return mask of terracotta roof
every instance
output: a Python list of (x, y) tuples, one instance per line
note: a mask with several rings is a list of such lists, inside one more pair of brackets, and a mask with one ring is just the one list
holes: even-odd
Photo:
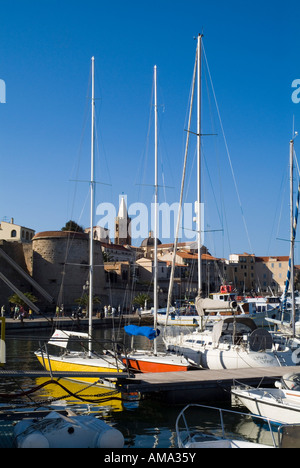
[[(177, 255), (182, 258), (194, 260), (198, 259), (198, 254), (193, 254), (186, 252), (182, 251), (179, 251), (178, 253), (177, 251)], [(204, 253), (204, 254), (201, 255), (202, 260), (205, 260), (216, 261), (220, 259), (214, 257), (209, 254)]]
[(268, 256), (266, 257), (255, 257), (255, 260), (258, 261), (266, 262), (275, 261), (287, 261), (289, 260), (289, 256)]
[(89, 236), (85, 233), (81, 233), (72, 231), (46, 231), (42, 232), (36, 233), (32, 240), (36, 240), (42, 238), (67, 238), (69, 237), (73, 239), (75, 238), (78, 239), (88, 239)]
[(131, 251), (122, 245), (110, 243), (109, 244), (104, 242), (100, 242), (100, 245), (108, 250), (123, 250), (127, 252), (127, 253)]

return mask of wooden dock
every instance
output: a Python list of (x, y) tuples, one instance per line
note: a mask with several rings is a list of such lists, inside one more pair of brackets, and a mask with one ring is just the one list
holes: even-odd
[(154, 398), (159, 399), (171, 404), (185, 404), (198, 402), (217, 401), (223, 401), (230, 399), (231, 395), (230, 391), (235, 381), (252, 386), (257, 386), (262, 383), (263, 386), (273, 386), (276, 380), (280, 379), (284, 375), (288, 373), (300, 373), (300, 366), (294, 366), (292, 367), (281, 367), (251, 368), (231, 370), (226, 369), (222, 370), (193, 370), (185, 372), (155, 373), (139, 374), (133, 379), (128, 378), (125, 382), (120, 382), (121, 391), (125, 393), (139, 393), (142, 398)]
[(225, 401), (231, 399), (231, 387), (240, 383), (253, 386), (273, 387), (276, 380), (289, 373), (300, 373), (300, 366), (287, 367), (247, 368), (232, 370), (228, 369), (218, 370), (196, 370), (177, 372), (134, 374), (125, 372), (111, 373), (88, 372), (84, 373), (68, 372), (52, 372), (41, 370), (27, 371), (21, 370), (20, 371), (0, 369), (0, 379), (14, 379), (27, 377), (34, 379), (40, 377), (59, 378), (68, 378), (74, 381), (80, 374), (80, 377), (99, 378), (105, 386), (106, 379), (111, 387), (113, 383), (112, 378), (116, 385), (116, 389), (123, 394), (124, 399), (154, 399), (166, 402), (168, 404), (187, 404), (200, 402)]

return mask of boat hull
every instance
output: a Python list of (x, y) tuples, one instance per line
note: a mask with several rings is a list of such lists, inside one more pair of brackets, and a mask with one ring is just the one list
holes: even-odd
[(122, 359), (123, 363), (133, 370), (145, 373), (175, 372), (180, 371), (187, 371), (190, 367), (189, 363), (187, 362), (185, 358), (176, 355), (172, 356), (164, 355), (152, 355), (152, 356), (142, 353), (137, 352)]
[(184, 326), (195, 327), (199, 326), (199, 316), (182, 316), (178, 315), (174, 316), (170, 316), (167, 320), (167, 318), (165, 314), (158, 314), (157, 319), (157, 323), (158, 325), (171, 326)]
[(270, 391), (267, 388), (262, 397), (254, 392), (249, 392), (246, 390), (239, 391), (238, 389), (233, 389), (232, 394), (237, 397), (244, 406), (247, 407), (252, 414), (261, 416), (272, 420), (282, 424), (300, 424), (300, 393), (296, 392), (299, 400), (298, 405), (295, 399), (295, 394), (291, 391), (286, 393), (288, 398), (282, 398), (282, 396)]
[[(182, 344), (181, 346), (169, 345), (169, 350), (182, 353), (188, 361), (193, 362), (196, 366), (200, 366), (201, 368), (214, 370), (247, 368), (270, 367), (277, 367), (284, 364), (271, 352), (254, 352), (244, 350), (238, 347), (234, 347), (231, 349), (224, 347), (207, 349), (205, 346), (201, 347), (190, 348)], [(286, 353), (284, 366), (295, 365), (292, 360), (292, 353)]]
[[(41, 353), (37, 352), (35, 354), (40, 363), (47, 371), (60, 372), (71, 372), (86, 373), (90, 372), (109, 373), (122, 372), (124, 367), (118, 367), (112, 363), (109, 359), (107, 360), (100, 358), (81, 358), (74, 354), (60, 357), (54, 356), (50, 356), (44, 359)], [(95, 377), (88, 378), (80, 376), (72, 377), (72, 380), (79, 382), (84, 382), (95, 383), (99, 381), (99, 378)]]

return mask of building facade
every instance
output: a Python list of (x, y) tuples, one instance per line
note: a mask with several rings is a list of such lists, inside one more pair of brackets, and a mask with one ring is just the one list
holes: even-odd
[(35, 234), (34, 230), (15, 224), (12, 217), (10, 222), (1, 221), (0, 226), (0, 240), (26, 243), (30, 243)]

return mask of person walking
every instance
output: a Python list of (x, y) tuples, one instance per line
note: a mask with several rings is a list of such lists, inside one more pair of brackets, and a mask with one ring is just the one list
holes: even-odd
[(20, 310), (18, 305), (16, 305), (14, 311), (14, 320), (18, 318), (19, 316), (19, 314)]

